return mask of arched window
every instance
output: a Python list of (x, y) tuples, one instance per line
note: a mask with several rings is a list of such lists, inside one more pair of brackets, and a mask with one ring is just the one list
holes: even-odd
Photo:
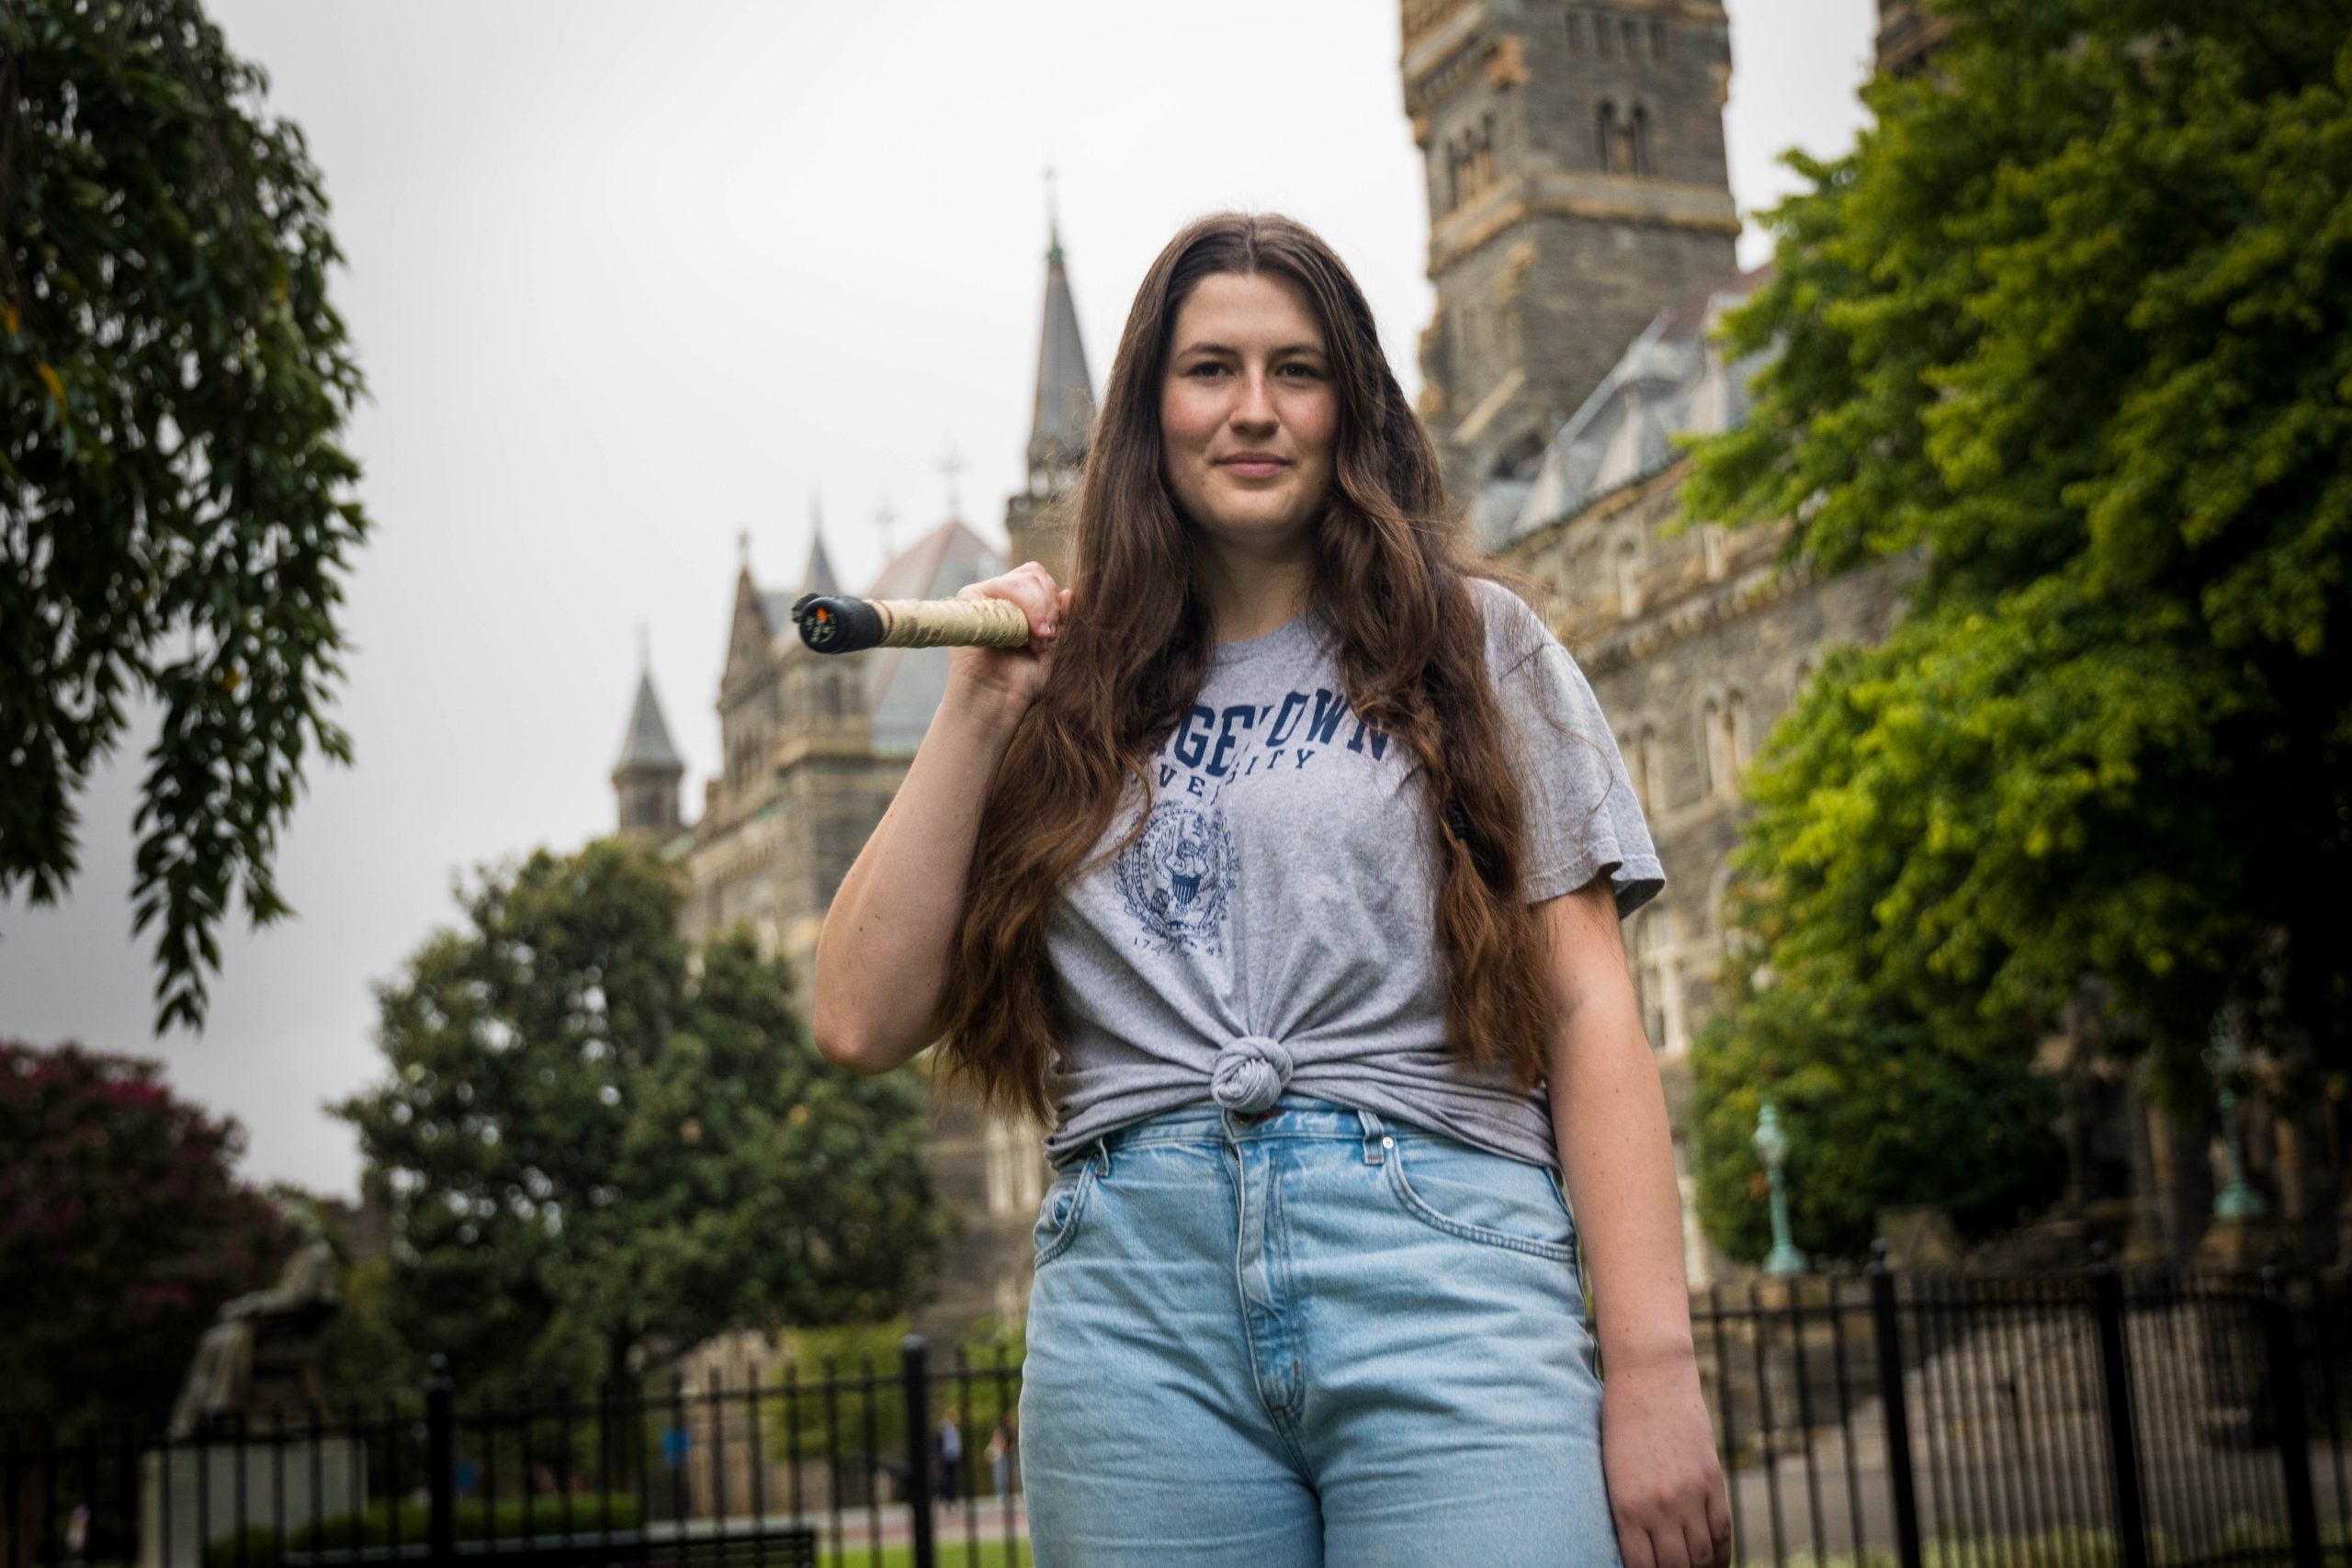
[(1649, 32), (1650, 58), (1653, 63), (1661, 63), (1666, 59), (1668, 30), (1665, 21), (1653, 19), (1648, 25)]
[(1012, 1211), (1015, 1201), (1015, 1164), (1018, 1155), (994, 1118), (983, 1121), (983, 1134), (986, 1210), (989, 1214), (1000, 1214)]
[(1592, 17), (1597, 55), (1603, 60), (1612, 59), (1615, 54), (1614, 45), (1616, 35), (1607, 16), (1597, 14)]
[(1654, 727), (1645, 725), (1620, 741), (1620, 750), (1638, 804), (1645, 815), (1655, 816), (1664, 804), (1659, 787), (1660, 771), (1658, 764), (1657, 735)]
[(1710, 697), (1702, 711), (1702, 729), (1710, 794), (1727, 797), (1736, 794), (1741, 769), (1746, 758), (1747, 739), (1746, 698), (1735, 691), (1720, 698)]
[(1602, 172), (1613, 172), (1616, 166), (1618, 142), (1620, 134), (1619, 118), (1614, 103), (1604, 101), (1599, 107), (1597, 120), (1597, 147), (1599, 165)]
[(1728, 543), (1726, 532), (1720, 525), (1701, 525), (1699, 532), (1705, 577), (1710, 581), (1719, 581), (1726, 574), (1728, 560)]
[(1494, 156), (1495, 118), (1490, 114), (1483, 117), (1476, 141), (1476, 186), (1482, 191), (1491, 186), (1495, 177)]
[(1624, 933), (1628, 961), (1636, 987), (1637, 1005), (1645, 1038), (1655, 1052), (1663, 1035), (1662, 1010), (1657, 1007), (1657, 988), (1652, 978), (1650, 959), (1653, 926), (1664, 911), (1655, 901), (1625, 921)]
[(1042, 1166), (1034, 1139), (1024, 1136), (1022, 1130), (991, 1116), (983, 1120), (986, 1202), (989, 1213), (1033, 1212), (1043, 1196)]
[(1627, 131), (1628, 146), (1624, 163), (1636, 176), (1645, 176), (1652, 172), (1648, 136), (1648, 119), (1645, 107), (1638, 105), (1632, 109)]
[(1628, 618), (1639, 614), (1641, 605), (1640, 577), (1640, 550), (1636, 542), (1629, 538), (1620, 540), (1613, 553), (1611, 561), (1613, 582), (1622, 616)]
[(1654, 1051), (1662, 1057), (1678, 1057), (1688, 1052), (1689, 1044), (1682, 971), (1684, 954), (1675, 911), (1654, 902), (1629, 923), (1629, 950), (1645, 1033)]
[(1719, 699), (1710, 696), (1702, 704), (1701, 715), (1701, 751), (1707, 794), (1713, 797), (1726, 794), (1729, 783), (1727, 775), (1728, 756), (1720, 740), (1724, 728), (1724, 708)]
[(1628, 17), (1620, 19), (1620, 26), (1623, 58), (1630, 62), (1639, 59), (1641, 47), (1641, 35), (1640, 25), (1634, 19)]

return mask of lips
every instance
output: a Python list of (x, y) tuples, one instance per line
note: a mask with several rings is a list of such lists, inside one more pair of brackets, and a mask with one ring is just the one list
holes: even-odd
[(1290, 465), (1287, 461), (1271, 454), (1245, 453), (1216, 461), (1217, 465), (1240, 477), (1265, 478), (1278, 473)]

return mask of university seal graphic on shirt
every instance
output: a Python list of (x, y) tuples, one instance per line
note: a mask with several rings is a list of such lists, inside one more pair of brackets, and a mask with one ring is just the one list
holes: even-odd
[(1127, 909), (1152, 946), (1218, 955), (1222, 929), (1236, 874), (1236, 857), (1232, 839), (1222, 811), (1163, 800), (1153, 806), (1142, 835), (1117, 858), (1116, 880)]

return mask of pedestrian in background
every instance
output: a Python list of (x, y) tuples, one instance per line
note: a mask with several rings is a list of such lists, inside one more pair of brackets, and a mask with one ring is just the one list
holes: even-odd
[(1011, 1450), (1010, 1415), (1001, 1417), (992, 1430), (987, 1450), (991, 1468), (994, 1495), (1001, 1501), (1009, 1494)]
[(939, 1495), (942, 1500), (952, 1504), (957, 1500), (957, 1482), (963, 1448), (956, 1410), (950, 1406), (944, 1413), (937, 1430), (936, 1442), (940, 1480)]

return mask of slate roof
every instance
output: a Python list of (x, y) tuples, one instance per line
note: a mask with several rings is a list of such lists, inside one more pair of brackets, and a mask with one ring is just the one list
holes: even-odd
[[(912, 755), (944, 693), (949, 649), (876, 649), (867, 655), (866, 698), (876, 751), (888, 755)], [(950, 519), (915, 540), (886, 565), (864, 595), (870, 598), (948, 598), (962, 587), (1001, 573), (1006, 566), (1002, 553), (959, 520)]]
[(1082, 466), (1095, 419), (1096, 406), (1057, 231), (1050, 239), (1032, 432), (1026, 451), (1031, 472)]
[(616, 769), (683, 770), (684, 761), (672, 742), (649, 671), (643, 671), (629, 718), (623, 749)]
[(1748, 380), (1765, 355), (1729, 362), (1708, 338), (1724, 311), (1736, 306), (1770, 279), (1770, 264), (1735, 276), (1660, 312), (1549, 443), (1532, 483), (1489, 486), (1472, 506), (1476, 526), (1491, 548), (1578, 511), (1614, 490), (1656, 473), (1676, 460), (1675, 434), (1720, 432), (1742, 423), (1749, 409)]

